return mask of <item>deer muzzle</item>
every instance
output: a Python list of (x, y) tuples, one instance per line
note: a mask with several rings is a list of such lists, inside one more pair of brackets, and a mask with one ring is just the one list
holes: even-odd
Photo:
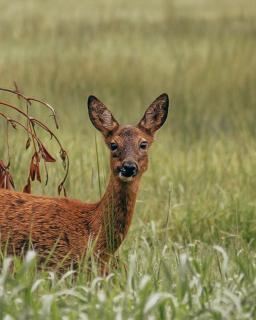
[(127, 178), (131, 178), (137, 175), (138, 171), (138, 166), (136, 162), (132, 161), (124, 161), (120, 170), (120, 176)]

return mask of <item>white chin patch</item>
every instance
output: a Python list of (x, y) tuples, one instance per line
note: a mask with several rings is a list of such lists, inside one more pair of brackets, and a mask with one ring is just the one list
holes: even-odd
[(132, 181), (133, 177), (132, 176), (130, 177), (126, 177), (121, 174), (121, 172), (119, 172), (119, 177), (122, 181), (127, 182), (128, 182)]

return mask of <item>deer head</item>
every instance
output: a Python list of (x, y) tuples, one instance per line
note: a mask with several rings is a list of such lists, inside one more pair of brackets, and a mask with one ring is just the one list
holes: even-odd
[(88, 103), (89, 116), (94, 126), (103, 134), (106, 144), (110, 150), (110, 155), (111, 168), (113, 176), (122, 181), (127, 183), (133, 181), (136, 177), (140, 177), (147, 169), (148, 165), (148, 150), (153, 141), (155, 132), (163, 125), (167, 118), (169, 101), (167, 94), (162, 94), (149, 106), (141, 120), (137, 125), (120, 125), (105, 105), (94, 96), (89, 96)]

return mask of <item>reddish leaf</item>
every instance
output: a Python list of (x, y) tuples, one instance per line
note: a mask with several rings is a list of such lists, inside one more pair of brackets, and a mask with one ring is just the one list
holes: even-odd
[(47, 150), (42, 143), (40, 146), (40, 151), (43, 159), (47, 162), (55, 162), (56, 160)]
[(37, 163), (36, 168), (36, 177), (37, 181), (41, 182), (40, 170), (39, 163)]
[(36, 180), (35, 179), (36, 173), (36, 167), (37, 167), (35, 163), (31, 161), (30, 168), (30, 176), (32, 181)]
[(0, 174), (2, 170), (3, 171), (6, 170), (7, 167), (5, 166), (3, 160), (0, 160)]
[(33, 156), (35, 160), (35, 161), (39, 163), (40, 161), (40, 157), (38, 153), (39, 152), (35, 152)]
[(14, 190), (15, 186), (14, 187), (14, 182), (12, 177), (9, 172), (8, 174), (7, 172), (6, 179), (6, 189), (13, 190)]
[(5, 178), (6, 180), (5, 176), (6, 177), (4, 173), (1, 173), (0, 176), (0, 188), (5, 188)]
[(40, 171), (39, 164), (40, 166), (40, 158), (37, 152), (35, 152), (31, 159), (30, 168), (30, 172), (29, 174), (32, 181), (34, 181), (36, 177), (37, 179), (37, 180), (41, 182)]
[(31, 193), (31, 182), (30, 178), (28, 178), (27, 183), (23, 190), (24, 193)]
[(9, 165), (6, 166), (2, 160), (0, 160), (0, 188), (8, 189), (10, 190), (14, 190), (15, 186), (14, 185), (13, 179), (8, 169)]

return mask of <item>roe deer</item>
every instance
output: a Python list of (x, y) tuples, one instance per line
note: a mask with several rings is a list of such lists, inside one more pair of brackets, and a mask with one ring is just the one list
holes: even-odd
[(53, 264), (57, 264), (65, 258), (65, 265), (75, 264), (82, 259), (91, 240), (95, 241), (94, 251), (103, 263), (107, 262), (109, 257), (117, 250), (125, 237), (129, 228), (134, 211), (135, 203), (141, 176), (148, 168), (148, 148), (152, 144), (154, 134), (164, 123), (167, 117), (169, 101), (167, 94), (162, 94), (149, 106), (140, 122), (135, 126), (129, 125), (121, 126), (102, 102), (93, 96), (89, 96), (88, 101), (89, 117), (94, 126), (103, 134), (105, 142), (110, 150), (110, 166), (111, 170), (109, 182), (105, 193), (99, 202), (91, 204), (65, 198), (38, 196), (0, 189), (0, 238), (1, 248), (7, 250), (8, 254), (21, 255), (31, 243), (42, 260), (54, 249), (53, 256), (51, 260)]

